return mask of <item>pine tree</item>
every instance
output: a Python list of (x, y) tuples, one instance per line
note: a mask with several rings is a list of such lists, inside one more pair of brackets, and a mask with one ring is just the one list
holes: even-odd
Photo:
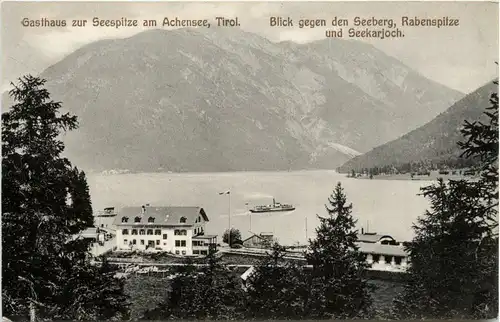
[(247, 298), (248, 302), (247, 307), (247, 317), (253, 319), (299, 319), (304, 317), (304, 308), (307, 302), (309, 289), (307, 283), (309, 277), (304, 272), (302, 267), (296, 264), (284, 259), (286, 248), (276, 243), (272, 247), (272, 251), (255, 267), (255, 271), (248, 279)]
[(431, 210), (426, 212), (414, 226), (415, 236), (411, 244), (407, 247), (411, 260), (408, 282), (402, 294), (396, 299), (394, 312), (397, 318), (460, 318), (483, 319), (496, 317), (498, 313), (498, 236), (497, 231), (498, 199), (498, 97), (496, 92), (491, 97), (492, 107), (485, 113), (490, 119), (489, 124), (466, 122), (462, 132), (467, 141), (459, 144), (466, 157), (479, 159), (482, 163), (483, 174), (479, 182), (471, 182), (464, 180), (446, 182), (439, 180), (437, 184), (423, 188), (423, 195), (431, 200)]
[(307, 310), (311, 318), (357, 318), (368, 317), (372, 301), (370, 293), (372, 289), (365, 277), (366, 270), (370, 267), (366, 262), (365, 257), (359, 250), (357, 243), (357, 232), (354, 227), (356, 223), (351, 214), (352, 204), (347, 204), (346, 196), (339, 182), (329, 200), (330, 206), (326, 206), (329, 216), (325, 218), (320, 217), (321, 224), (316, 230), (316, 239), (311, 240), (306, 256), (307, 262), (313, 266), (311, 283), (312, 287), (311, 301)]
[[(100, 271), (91, 265), (88, 250), (89, 244), (85, 240), (72, 238), (76, 232), (81, 231), (89, 221), (90, 201), (85, 195), (78, 195), (75, 186), (84, 186), (84, 177), (80, 176), (76, 179), (70, 162), (61, 156), (65, 145), (58, 139), (62, 131), (77, 129), (76, 117), (59, 113), (62, 104), (50, 100), (50, 94), (43, 87), (45, 81), (35, 77), (27, 76), (22, 78), (10, 93), (16, 102), (8, 111), (2, 114), (2, 285), (2, 306), (4, 315), (27, 317), (28, 312), (35, 311), (38, 319), (84, 319), (91, 320), (108, 318), (126, 311), (127, 302), (115, 307), (116, 298), (105, 295), (115, 292), (122, 282), (112, 279), (105, 281)], [(90, 288), (93, 292), (81, 292)]]

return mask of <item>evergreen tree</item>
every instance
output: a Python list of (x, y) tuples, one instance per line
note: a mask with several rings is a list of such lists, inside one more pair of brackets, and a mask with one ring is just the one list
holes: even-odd
[[(121, 281), (103, 278), (104, 271), (90, 265), (89, 243), (81, 239), (73, 239), (74, 234), (87, 226), (91, 212), (89, 196), (77, 194), (77, 187), (84, 186), (84, 177), (79, 175), (77, 179), (69, 161), (61, 156), (65, 145), (58, 139), (62, 131), (75, 129), (77, 125), (76, 117), (58, 112), (62, 104), (50, 100), (50, 94), (43, 87), (45, 80), (26, 75), (9, 93), (17, 103), (2, 115), (2, 285), (2, 306), (4, 315), (25, 317), (30, 312), (36, 312), (39, 319), (106, 319), (116, 315), (121, 318), (127, 307), (126, 301), (119, 297), (120, 305), (115, 305), (117, 298), (108, 296), (121, 288)], [(102, 269), (108, 269), (105, 264)]]
[(307, 281), (309, 277), (304, 273), (303, 268), (294, 263), (284, 259), (285, 252), (286, 248), (276, 243), (272, 247), (272, 251), (255, 267), (255, 271), (248, 279), (247, 297), (248, 301), (247, 308), (247, 317), (254, 319), (298, 319), (304, 317), (304, 309), (309, 297), (309, 289)]
[(71, 199), (72, 205), (71, 209), (72, 215), (75, 219), (75, 225), (73, 228), (73, 233), (76, 233), (86, 228), (94, 226), (94, 218), (90, 199), (90, 195), (85, 173), (79, 170), (75, 167), (71, 172), (70, 189)]
[(479, 182), (471, 182), (464, 180), (446, 182), (439, 180), (437, 184), (423, 188), (423, 195), (431, 200), (431, 211), (427, 211), (414, 226), (415, 236), (411, 244), (407, 246), (411, 261), (408, 281), (404, 291), (395, 301), (395, 313), (398, 318), (470, 318), (483, 319), (496, 317), (498, 313), (498, 236), (497, 231), (498, 199), (498, 97), (496, 92), (490, 96), (492, 105), (486, 113), (490, 120), (489, 124), (465, 122), (463, 133), (466, 141), (460, 144), (466, 157), (480, 159), (483, 171)]
[(181, 274), (173, 279), (171, 287), (168, 293), (167, 300), (154, 310), (150, 311), (145, 314), (145, 318), (150, 320), (169, 319), (235, 319), (242, 318), (244, 313), (244, 307), (243, 302), (244, 296), (244, 292), (238, 275), (231, 271), (227, 266), (223, 264), (212, 247), (206, 259), (206, 265), (199, 269), (191, 270), (186, 270)]
[(366, 269), (370, 267), (357, 245), (357, 232), (355, 228), (355, 221), (351, 214), (352, 204), (347, 204), (346, 196), (339, 182), (329, 200), (329, 206), (325, 206), (330, 216), (324, 218), (320, 217), (321, 224), (316, 230), (316, 239), (311, 240), (306, 256), (308, 263), (313, 266), (311, 286), (312, 286), (311, 300), (307, 309), (309, 315), (313, 318), (355, 318), (368, 317), (372, 301), (370, 293), (372, 289), (365, 277)]

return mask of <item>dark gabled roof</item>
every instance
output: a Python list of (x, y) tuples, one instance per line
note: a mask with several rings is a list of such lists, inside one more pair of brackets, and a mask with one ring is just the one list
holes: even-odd
[(383, 238), (388, 238), (394, 240), (394, 238), (388, 235), (384, 235), (373, 233), (365, 233), (363, 234), (358, 234), (358, 241), (360, 242), (375, 243), (379, 241)]
[(362, 253), (369, 254), (374, 254), (390, 256), (397, 256), (406, 257), (410, 255), (405, 251), (404, 247), (400, 246), (387, 245), (371, 243), (366, 243), (360, 242), (362, 243), (358, 243), (359, 249)]
[[(158, 225), (181, 226), (191, 226), (195, 224), (196, 219), (201, 215), (205, 221), (209, 221), (205, 211), (200, 207), (151, 207), (147, 206), (144, 215), (142, 212), (143, 207), (126, 207), (120, 210), (113, 223), (118, 226), (123, 225)], [(127, 222), (122, 222), (123, 217), (129, 218)], [(140, 217), (140, 222), (135, 222), (136, 217)], [(185, 217), (185, 222), (181, 222), (181, 218)], [(150, 223), (149, 218), (155, 219)]]
[(262, 240), (267, 240), (266, 236), (267, 237), (273, 237), (275, 236), (271, 233), (262, 233), (260, 234), (254, 234), (243, 240), (242, 243), (243, 243), (253, 238), (254, 237), (256, 237)]

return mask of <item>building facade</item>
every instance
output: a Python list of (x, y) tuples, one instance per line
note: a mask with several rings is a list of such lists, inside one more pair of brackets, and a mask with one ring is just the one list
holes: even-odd
[(242, 243), (244, 247), (253, 248), (270, 248), (275, 240), (273, 234), (271, 233), (262, 233), (258, 235), (256, 234), (255, 234), (249, 237), (242, 241)]
[(203, 208), (197, 207), (159, 207), (143, 206), (141, 207), (127, 207), (122, 209), (117, 215), (115, 219), (117, 249), (121, 250), (158, 251), (170, 252), (174, 254), (180, 255), (207, 254), (209, 246), (216, 243), (216, 236), (205, 236), (205, 225), (209, 220)]

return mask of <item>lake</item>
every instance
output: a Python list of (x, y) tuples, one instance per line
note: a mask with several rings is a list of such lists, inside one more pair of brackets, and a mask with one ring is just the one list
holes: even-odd
[[(344, 188), (349, 202), (353, 204), (353, 215), (358, 221), (358, 228), (391, 235), (398, 240), (411, 240), (413, 235), (411, 227), (418, 216), (422, 215), (429, 204), (425, 198), (417, 195), (420, 187), (430, 185), (430, 181), (366, 180), (352, 179), (332, 171), (323, 170), (319, 171), (267, 172), (201, 173), (158, 173), (99, 175), (89, 175), (88, 180), (94, 211), (109, 206), (115, 206), (118, 210), (125, 206), (138, 206), (148, 203), (154, 206), (199, 206), (204, 208), (210, 220), (206, 228), (206, 234), (217, 234), (221, 243), (223, 233), (230, 225), (240, 230), (244, 239), (252, 233), (271, 232), (277, 237), (280, 243), (288, 245), (305, 242), (306, 238), (312, 238), (319, 223), (317, 215), (326, 216), (325, 205), (337, 182), (341, 182)], [(290, 212), (267, 213), (250, 215), (249, 208), (262, 204), (271, 204), (273, 196), (279, 202), (293, 204), (297, 210)], [(230, 197), (218, 193), (231, 190)], [(229, 219), (229, 208), (232, 214)]]

